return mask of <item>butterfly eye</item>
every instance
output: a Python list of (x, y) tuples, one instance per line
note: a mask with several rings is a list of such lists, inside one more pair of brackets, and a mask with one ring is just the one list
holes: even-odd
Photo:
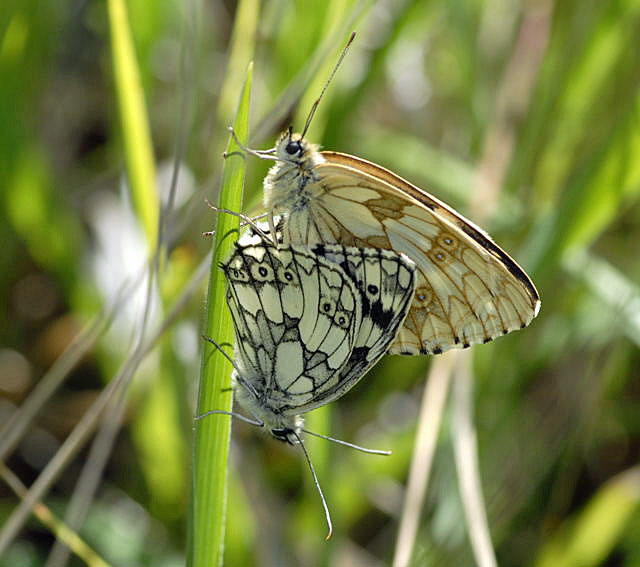
[(256, 281), (260, 282), (271, 281), (273, 278), (273, 271), (272, 267), (266, 264), (262, 263), (263, 264), (254, 264), (251, 268), (251, 272), (252, 276)]
[(302, 151), (302, 147), (299, 141), (290, 141), (285, 148), (285, 151), (290, 155), (294, 155)]
[(344, 329), (348, 329), (350, 320), (348, 315), (346, 312), (342, 311), (338, 311), (334, 319), (335, 323), (341, 328)]

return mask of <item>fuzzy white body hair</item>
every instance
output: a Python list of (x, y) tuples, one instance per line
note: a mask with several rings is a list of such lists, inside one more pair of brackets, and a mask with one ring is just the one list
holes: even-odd
[[(298, 134), (291, 134), (285, 131), (276, 144), (276, 155), (278, 160), (270, 169), (264, 180), (264, 193), (263, 204), (268, 211), (295, 211), (308, 206), (309, 195), (304, 191), (307, 185), (318, 180), (313, 170), (316, 166), (326, 161), (319, 151), (319, 146), (308, 142)], [(291, 143), (298, 144), (300, 151), (293, 155), (287, 152), (287, 148)]]
[[(264, 377), (253, 377), (244, 373), (240, 374), (235, 369), (232, 376), (234, 384), (235, 399), (252, 417), (262, 422), (264, 426), (274, 437), (292, 444), (297, 444), (305, 420), (299, 415), (293, 415), (285, 416), (268, 407), (265, 401), (261, 399), (259, 393), (255, 393), (249, 384), (254, 384), (264, 382)], [(284, 438), (282, 433), (276, 434), (276, 432), (284, 432)]]

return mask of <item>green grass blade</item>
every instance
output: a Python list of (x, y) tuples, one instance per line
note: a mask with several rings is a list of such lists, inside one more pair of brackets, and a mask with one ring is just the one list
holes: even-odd
[[(189, 565), (193, 567), (208, 567), (222, 564), (224, 545), (227, 486), (227, 464), (230, 434), (230, 416), (212, 415), (196, 423), (195, 431), (192, 512), (192, 532), (190, 536)], [(206, 307), (204, 332), (221, 344), (234, 342), (231, 316), (225, 302), (225, 278), (218, 266), (220, 262), (227, 258), (237, 237), (239, 218), (221, 213), (218, 217), (213, 247), (213, 255)], [(231, 368), (228, 360), (209, 343), (204, 343), (197, 410), (198, 415), (213, 409), (231, 411), (232, 397), (230, 375)], [(235, 141), (230, 137), (227, 149), (229, 155), (224, 164), (222, 185), (219, 201), (219, 207), (241, 212), (245, 169), (245, 156), (241, 154)], [(250, 96), (252, 77), (252, 67), (250, 64), (234, 123), (234, 129), (241, 141), (246, 141), (248, 136)]]
[(134, 209), (142, 225), (150, 251), (155, 250), (157, 239), (159, 212), (159, 202), (155, 186), (155, 167), (146, 107), (126, 7), (123, 0), (109, 0), (108, 4), (115, 83), (119, 107), (125, 158)]
[(225, 79), (219, 99), (217, 111), (219, 121), (223, 124), (228, 124), (228, 119), (232, 115), (236, 101), (237, 92), (241, 88), (246, 67), (246, 62), (252, 59), (253, 50), (260, 11), (260, 0), (245, 0), (238, 3), (230, 47), (230, 52)]
[(640, 135), (638, 131), (638, 121), (640, 117), (640, 96), (636, 95), (629, 108), (620, 118), (615, 128), (607, 138), (602, 141), (599, 154), (578, 173), (561, 196), (556, 207), (555, 218), (549, 228), (539, 234), (537, 246), (537, 263), (553, 268), (553, 260), (564, 255), (568, 255), (589, 245), (613, 222), (623, 208), (640, 197), (640, 166), (637, 157), (640, 152)]
[(594, 567), (602, 564), (624, 536), (629, 527), (630, 519), (637, 513), (640, 502), (640, 468), (634, 467), (618, 475), (605, 484), (590, 500), (569, 524), (560, 528), (543, 549), (536, 564), (537, 567)]

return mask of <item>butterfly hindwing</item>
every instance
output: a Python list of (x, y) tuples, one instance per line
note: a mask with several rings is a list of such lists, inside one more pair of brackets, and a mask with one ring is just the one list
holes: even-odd
[(361, 308), (355, 285), (340, 267), (303, 248), (293, 247), (277, 248), (260, 244), (239, 247), (224, 266), (228, 282), (227, 299), (235, 326), (237, 362), (242, 371), (241, 379), (249, 383), (252, 389), (272, 407), (283, 413), (285, 406), (294, 408), (313, 400), (318, 389), (338, 381), (340, 370), (351, 354), (361, 320)]

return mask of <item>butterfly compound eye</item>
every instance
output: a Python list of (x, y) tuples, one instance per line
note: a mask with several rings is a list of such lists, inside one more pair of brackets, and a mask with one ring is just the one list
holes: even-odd
[(271, 428), (271, 434), (277, 439), (286, 443), (293, 445), (297, 444), (297, 439), (292, 429), (288, 428)]
[(299, 141), (290, 141), (285, 148), (286, 152), (290, 155), (294, 155), (302, 151), (302, 147)]

